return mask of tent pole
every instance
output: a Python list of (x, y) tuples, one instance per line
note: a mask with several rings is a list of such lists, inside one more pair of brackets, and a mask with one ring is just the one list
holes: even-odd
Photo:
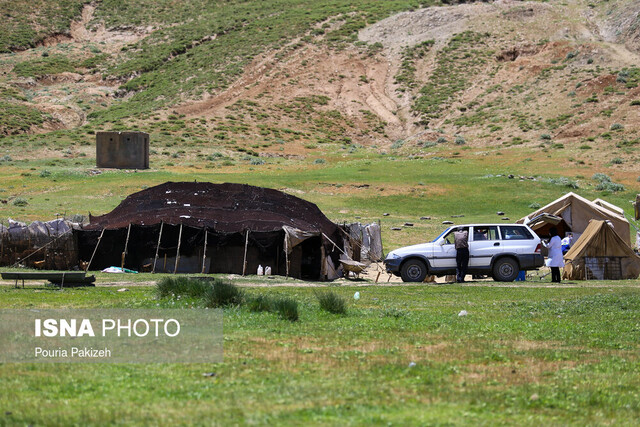
[(204, 241), (203, 257), (202, 264), (202, 270), (201, 274), (205, 274), (205, 268), (206, 256), (207, 242), (208, 232), (206, 226), (204, 229), (205, 236)]
[(130, 235), (131, 227), (131, 222), (128, 227), (127, 235), (125, 243), (125, 247), (123, 253), (122, 252), (121, 268), (124, 269), (125, 262), (125, 258), (127, 253), (128, 248), (128, 244)]
[(166, 267), (167, 259), (167, 255), (166, 252), (164, 256), (163, 273), (166, 273)]
[(154, 260), (152, 271), (152, 273), (155, 273), (155, 270), (158, 257), (159, 253), (159, 249), (161, 241), (162, 234), (163, 228), (163, 221), (161, 221), (161, 226), (160, 228), (158, 241), (155, 255)]
[(95, 247), (91, 258), (85, 269), (85, 273), (86, 272), (88, 271), (91, 264), (97, 251), (99, 245), (104, 234), (105, 229), (103, 228), (97, 242), (96, 247)]
[(244, 254), (243, 267), (242, 276), (246, 276), (247, 258), (248, 242), (249, 234), (250, 230), (247, 230), (246, 235), (245, 246), (244, 250)]
[(288, 247), (288, 242), (286, 234), (285, 236), (284, 242), (285, 252), (285, 256), (286, 276), (287, 280), (289, 276), (289, 268), (290, 268), (289, 264)]
[(177, 248), (176, 259), (173, 274), (176, 274), (178, 268), (180, 256), (181, 236), (182, 236), (183, 224), (180, 225), (178, 244)]

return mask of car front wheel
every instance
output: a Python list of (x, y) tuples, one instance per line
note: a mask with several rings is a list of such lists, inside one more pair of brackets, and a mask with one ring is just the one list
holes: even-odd
[(518, 264), (514, 259), (510, 258), (502, 258), (495, 262), (493, 269), (493, 279), (496, 281), (505, 282), (509, 282), (514, 281), (517, 277), (519, 273), (519, 268)]
[(401, 271), (401, 277), (404, 282), (423, 282), (427, 274), (427, 268), (424, 262), (419, 260), (409, 260), (403, 264)]

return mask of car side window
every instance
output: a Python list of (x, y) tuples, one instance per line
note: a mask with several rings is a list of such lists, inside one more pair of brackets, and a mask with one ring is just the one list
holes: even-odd
[[(455, 242), (455, 238), (454, 234), (457, 230), (457, 227), (455, 227), (447, 233), (443, 238), (444, 240), (444, 244), (449, 244), (453, 245)], [(469, 227), (463, 227), (463, 229), (469, 233)]]
[(498, 231), (498, 226), (474, 226), (473, 233), (473, 241), (484, 241), (499, 240)]
[(519, 226), (500, 226), (501, 231), (503, 240), (529, 240), (534, 238), (529, 231), (525, 227)]

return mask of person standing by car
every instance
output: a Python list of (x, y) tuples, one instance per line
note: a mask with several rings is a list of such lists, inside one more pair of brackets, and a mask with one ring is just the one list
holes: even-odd
[(560, 267), (564, 267), (564, 262), (562, 248), (562, 242), (555, 227), (553, 227), (548, 231), (551, 238), (548, 243), (543, 241), (543, 245), (549, 249), (548, 255), (547, 266), (550, 267), (552, 276), (552, 282), (561, 283)]
[(463, 283), (468, 268), (469, 258), (468, 231), (462, 227), (459, 227), (454, 233), (454, 244), (456, 251), (456, 278), (458, 283)]

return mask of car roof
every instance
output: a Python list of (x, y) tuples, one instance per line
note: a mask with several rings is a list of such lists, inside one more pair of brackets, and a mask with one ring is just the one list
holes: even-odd
[(527, 227), (528, 229), (528, 226), (524, 224), (510, 223), (491, 223), (487, 224), (481, 223), (477, 223), (479, 224), (453, 224), (448, 226), (448, 228), (459, 227), (474, 227), (495, 226), (512, 226)]

